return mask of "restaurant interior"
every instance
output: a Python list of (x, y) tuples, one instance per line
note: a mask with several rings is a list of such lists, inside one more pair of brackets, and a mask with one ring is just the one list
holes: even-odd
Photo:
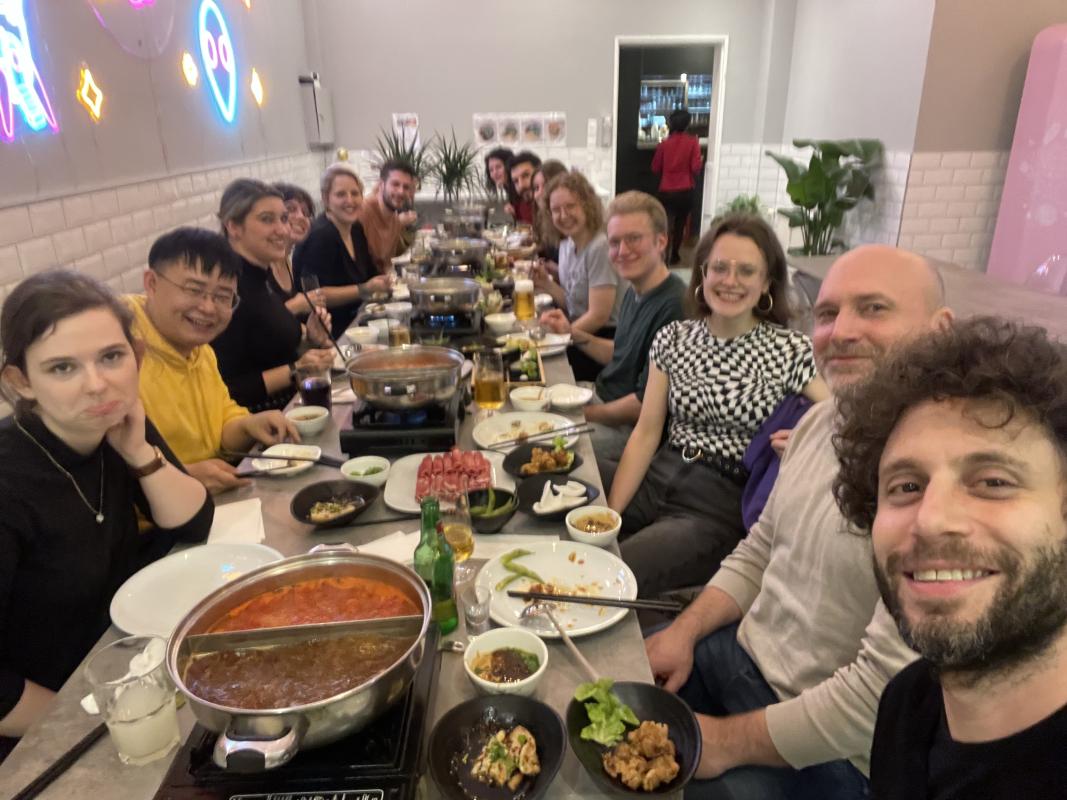
[[(581, 174), (601, 214), (619, 194), (662, 192), (660, 152), (682, 111), (699, 158), (681, 207), (679, 258), (655, 261), (681, 287), (701, 285), (698, 241), (729, 211), (760, 216), (786, 254), (794, 336), (809, 341), (822, 280), (845, 249), (879, 244), (919, 255), (936, 268), (956, 319), (994, 313), (1067, 335), (1067, 116), (1067, 13), (1062, 0), (661, 0), (545, 0), (524, 4), (476, 0), (0, 0), (0, 301), (27, 280), (59, 267), (89, 277), (121, 296), (145, 294), (154, 243), (180, 227), (220, 230), (220, 201), (240, 178), (300, 187), (320, 213), (333, 175), (356, 176), (364, 205), (379, 194), (383, 160), (421, 155), (401, 240), (379, 267), (389, 286), (364, 297), (333, 333), (315, 315), (349, 308), (319, 299), (328, 283), (289, 274), (307, 349), (328, 350), (320, 381), (294, 357), (281, 410), (295, 441), (222, 448), (241, 488), (207, 492), (211, 533), (123, 576), (103, 606), (110, 619), (0, 766), (0, 797), (329, 798), (701, 796), (701, 728), (686, 703), (659, 686), (643, 641), (700, 595), (710, 574), (653, 592), (626, 555), (629, 518), (596, 435), (603, 390), (595, 375), (622, 348), (627, 290), (639, 294), (644, 277), (615, 279), (607, 358), (579, 342), (580, 328), (547, 323), (571, 285), (545, 274), (538, 222), (523, 225), (514, 206), (527, 197), (492, 185), (486, 155), (501, 146)], [(586, 734), (613, 703), (635, 719), (669, 725), (673, 771), (638, 790), (608, 764), (606, 742)], [(843, 247), (813, 248), (799, 214), (797, 171), (815, 170), (815, 155), (835, 147), (864, 182), (831, 234)], [(137, 658), (156, 660), (134, 679), (165, 687), (167, 704), (123, 730), (112, 721), (113, 683), (130, 679)], [(506, 781), (476, 773), (494, 748), (514, 748)], [(217, 346), (219, 370), (239, 404), (259, 412), (230, 385), (228, 357)], [(321, 681), (293, 697), (301, 663)], [(211, 677), (251, 652), (225, 688)], [(240, 277), (227, 314), (252, 301)], [(77, 490), (70, 509), (95, 499), (55, 460)], [(608, 224), (602, 262), (621, 247)], [(460, 178), (447, 172), (449, 147), (460, 157)], [(12, 644), (0, 636), (0, 680)], [(5, 391), (0, 410), (12, 416), (17, 396)]]

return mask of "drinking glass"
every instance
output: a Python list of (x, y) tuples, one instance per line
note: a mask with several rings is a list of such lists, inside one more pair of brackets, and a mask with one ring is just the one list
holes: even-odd
[(470, 558), (474, 550), (473, 529), (469, 509), (469, 502), (467, 496), (468, 487), (466, 477), (461, 475), (459, 482), (458, 493), (453, 502), (441, 506), (440, 523), (442, 527), (442, 534), (453, 550), (455, 561), (458, 565)]
[(165, 665), (166, 643), (162, 638), (149, 636), (130, 636), (109, 644), (93, 655), (86, 664), (84, 672), (122, 763), (132, 765), (144, 765), (165, 755), (180, 741), (176, 711), (175, 688), (169, 678)]
[(332, 383), (329, 369), (306, 367), (297, 367), (297, 386), (302, 404), (306, 406), (318, 406), (328, 409), (332, 409)]
[(482, 634), (489, 629), (490, 603), (491, 597), (488, 587), (479, 587), (471, 583), (463, 589), (460, 595), (460, 604), (464, 614), (467, 636)]
[(513, 299), (513, 311), (521, 327), (526, 328), (534, 321), (536, 312), (534, 286), (532, 279), (517, 279), (514, 286)]
[(474, 386), (474, 399), (477, 406), (485, 412), (485, 416), (491, 416), (504, 405), (505, 397), (505, 387), (502, 357), (499, 351), (494, 350), (475, 354), (473, 378)]

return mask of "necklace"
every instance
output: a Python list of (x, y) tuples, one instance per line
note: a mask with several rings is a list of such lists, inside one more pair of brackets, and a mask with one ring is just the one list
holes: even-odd
[(103, 512), (104, 482), (104, 460), (102, 448), (100, 455), (100, 481), (99, 508), (95, 508), (91, 505), (72, 474), (62, 467), (47, 449), (24, 428), (16, 417), (15, 424), (22, 433), (41, 450), (52, 464), (71, 482), (80, 498), (87, 508), (95, 515), (95, 519), (98, 524), (102, 524), (105, 519)]

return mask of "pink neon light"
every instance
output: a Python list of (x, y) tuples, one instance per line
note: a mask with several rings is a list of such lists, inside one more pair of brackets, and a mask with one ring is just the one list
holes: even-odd
[(150, 6), (154, 5), (155, 0), (129, 0), (130, 5), (135, 8), (139, 9), (143, 7)]

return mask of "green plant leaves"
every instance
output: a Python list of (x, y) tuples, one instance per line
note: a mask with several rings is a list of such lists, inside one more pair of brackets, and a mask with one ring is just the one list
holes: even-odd
[(475, 145), (471, 141), (459, 144), (453, 127), (450, 138), (436, 136), (434, 141), (429, 172), (438, 181), (440, 190), (444, 192), (446, 200), (454, 200), (464, 191), (470, 194), (476, 194), (480, 188), (479, 161), (479, 154)]

